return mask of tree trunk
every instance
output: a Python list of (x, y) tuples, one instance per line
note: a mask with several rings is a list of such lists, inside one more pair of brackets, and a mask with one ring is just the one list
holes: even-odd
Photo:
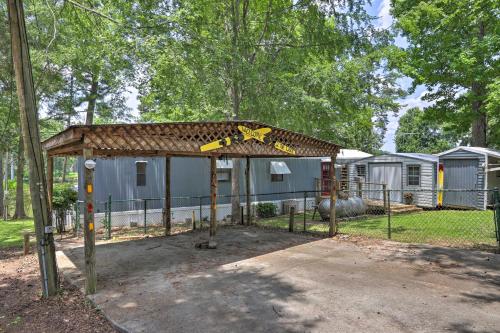
[(487, 116), (483, 106), (482, 98), (483, 90), (481, 85), (475, 82), (472, 86), (472, 90), (474, 97), (472, 104), (472, 109), (474, 116), (472, 123), (471, 130), (472, 139), (471, 140), (471, 145), (478, 147), (487, 147), (487, 140), (486, 136), (487, 130)]
[[(472, 122), (471, 131), (472, 138), (471, 142), (472, 146), (483, 147), (487, 147), (487, 117), (484, 108), (482, 108), (483, 104), (484, 96), (484, 85), (478, 82), (474, 82), (472, 85), (472, 90), (473, 94), (472, 109), (474, 116), (474, 118)], [(480, 19), (479, 26), (479, 31), (478, 36), (479, 40), (483, 40), (485, 35), (485, 30), (484, 23)]]
[(97, 75), (92, 74), (92, 80), (90, 89), (88, 97), (88, 103), (86, 115), (86, 120), (85, 124), (88, 125), (92, 125), (93, 121), (96, 103), (97, 98), (98, 84), (98, 79)]
[(48, 200), (47, 184), (45, 174), (43, 153), (40, 139), (39, 124), (35, 96), (35, 92), (28, 43), (28, 38), (26, 30), (22, 0), (7, 0), (11, 43), (12, 59), (14, 67), (22, 136), (29, 163), (29, 169), (30, 189), (32, 204), (39, 264), (41, 275), (42, 290), (45, 297), (56, 295), (58, 286), (58, 278), (53, 235), (49, 230), (52, 226), (52, 222)]
[[(240, 96), (239, 77), (237, 68), (238, 44), (238, 38), (240, 19), (239, 15), (240, 7), (240, 0), (236, 0), (232, 2), (232, 20), (233, 18), (232, 27), (232, 48), (233, 56), (230, 76), (232, 80), (231, 89), (232, 114), (233, 120), (237, 120), (240, 112)], [(233, 158), (233, 168), (231, 174), (231, 219), (232, 223), (238, 223), (240, 219), (240, 188), (239, 180), (241, 161), (237, 158)]]
[(23, 180), (24, 176), (24, 169), (25, 161), (24, 154), (23, 139), (20, 135), (19, 142), (18, 155), (17, 159), (16, 180), (16, 197), (15, 212), (13, 218), (16, 219), (21, 219), (26, 218), (26, 215), (24, 205), (24, 184)]
[(3, 152), (0, 151), (0, 217), (1, 219), (4, 215), (4, 169), (3, 156)]
[(62, 173), (62, 177), (61, 182), (64, 183), (66, 182), (66, 174), (67, 168), (68, 158), (66, 155), (64, 158)]

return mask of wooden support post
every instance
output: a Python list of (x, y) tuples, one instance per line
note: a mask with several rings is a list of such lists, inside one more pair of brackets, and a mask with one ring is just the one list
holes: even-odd
[[(86, 278), (85, 283), (85, 290), (86, 294), (93, 294), (96, 292), (95, 247), (95, 235), (94, 212), (93, 202), (94, 200), (94, 186), (93, 182), (94, 176), (94, 170), (84, 166), (85, 201), (84, 214), (84, 243), (85, 265), (85, 274)], [(84, 148), (83, 151), (84, 162), (92, 159), (93, 155), (92, 149), (88, 148)]]
[(216, 157), (211, 155), (210, 160), (210, 218), (209, 239), (209, 243), (208, 248), (215, 248), (216, 246), (215, 238), (216, 232), (216, 217), (217, 219), (216, 211), (217, 185), (216, 162)]
[(24, 256), (28, 255), (30, 251), (30, 233), (29, 231), (25, 231), (23, 234), (23, 250)]
[(336, 213), (337, 190), (337, 186), (335, 170), (335, 163), (336, 157), (332, 156), (331, 158), (329, 171), (330, 173), (330, 211), (329, 232), (329, 236), (331, 237), (335, 236), (337, 232)]
[(47, 181), (48, 201), (49, 206), (51, 213), (52, 211), (53, 192), (54, 174), (54, 157), (50, 156), (47, 156)]
[(246, 181), (246, 203), (247, 219), (246, 223), (248, 226), (251, 225), (251, 199), (250, 178), (250, 159), (247, 155), (246, 162), (246, 167), (245, 171)]
[(171, 224), (171, 164), (171, 160), (168, 155), (165, 159), (165, 191), (164, 214), (163, 219), (165, 227), (165, 235), (172, 235)]

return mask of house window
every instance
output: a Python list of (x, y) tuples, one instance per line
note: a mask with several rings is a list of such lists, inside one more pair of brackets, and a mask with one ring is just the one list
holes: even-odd
[(283, 180), (283, 174), (271, 174), (271, 181), (274, 182), (282, 182)]
[(357, 175), (359, 177), (367, 178), (366, 177), (366, 165), (356, 165)]
[(145, 161), (137, 161), (136, 164), (136, 185), (139, 186), (146, 186), (146, 170), (147, 162)]
[(219, 169), (221, 170), (217, 170), (217, 181), (220, 182), (227, 182), (231, 181), (231, 169)]
[(231, 171), (233, 167), (233, 165), (232, 160), (231, 160), (221, 159), (223, 160), (217, 160), (216, 163), (217, 172), (216, 170), (217, 176), (217, 181), (220, 182), (230, 182), (231, 180)]
[(407, 168), (407, 185), (410, 186), (420, 186), (420, 166), (418, 165), (409, 165)]
[(271, 181), (274, 182), (282, 182), (284, 178), (283, 175), (286, 174), (291, 174), (291, 172), (286, 163), (282, 161), (273, 161), (270, 163)]

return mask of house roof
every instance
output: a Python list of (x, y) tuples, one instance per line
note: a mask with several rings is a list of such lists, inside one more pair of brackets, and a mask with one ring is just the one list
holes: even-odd
[(384, 156), (393, 156), (409, 158), (420, 160), (421, 160), (434, 163), (439, 161), (439, 159), (437, 156), (429, 154), (417, 153), (389, 153), (380, 155), (375, 156), (371, 156), (354, 162), (359, 162), (374, 158), (376, 158)]
[[(357, 160), (367, 158), (372, 156), (374, 155), (359, 150), (353, 149), (340, 149), (340, 150), (336, 157), (337, 161), (342, 160)], [(330, 162), (330, 157), (323, 157), (325, 158), (321, 158), (322, 162)]]
[(243, 121), (183, 122), (118, 124), (92, 125), (82, 125), (72, 126), (65, 130), (46, 140), (41, 144), (50, 156), (69, 156), (82, 155), (84, 149), (92, 149), (93, 156), (185, 156), (266, 157), (309, 157), (336, 156), (341, 147), (333, 143), (315, 138), (299, 133), (264, 124), (259, 122), (241, 120)]
[(439, 158), (436, 156), (431, 154), (415, 153), (395, 153), (392, 155), (397, 155), (405, 157), (413, 158), (431, 162), (438, 162)]
[(488, 148), (480, 147), (476, 147), (460, 146), (437, 154), (435, 155), (439, 157), (456, 151), (463, 150), (483, 155), (497, 157), (495, 158), (500, 158), (500, 151)]

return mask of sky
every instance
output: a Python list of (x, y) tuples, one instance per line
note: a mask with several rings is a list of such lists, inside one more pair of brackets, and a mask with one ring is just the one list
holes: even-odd
[[(429, 105), (428, 102), (422, 100), (422, 98), (425, 94), (426, 90), (424, 86), (418, 86), (414, 93), (400, 100), (401, 108), (397, 116), (390, 114), (389, 119), (389, 123), (387, 127), (387, 131), (382, 148), (382, 150), (390, 152), (395, 152), (395, 145), (394, 140), (396, 129), (397, 131), (399, 117), (404, 114), (407, 109), (414, 107), (424, 107)], [(378, 17), (378, 24), (380, 27), (387, 28), (393, 23), (393, 19), (390, 13), (390, 0), (371, 0), (373, 1), (371, 6), (367, 6), (367, 11), (372, 15)], [(127, 104), (132, 110), (132, 114), (137, 117), (139, 116), (138, 111), (137, 89), (130, 87), (127, 96)], [(405, 89), (411, 86), (411, 79), (407, 78), (402, 78), (397, 82)], [(406, 40), (401, 37), (396, 38), (396, 45), (402, 47), (406, 46)]]
[[(384, 143), (382, 147), (382, 150), (390, 152), (395, 152), (395, 142), (394, 144), (395, 133), (398, 127), (398, 119), (409, 109), (415, 107), (420, 107), (422, 108), (430, 104), (426, 101), (422, 100), (422, 98), (426, 92), (426, 88), (423, 86), (418, 86), (414, 93), (402, 99), (398, 100), (401, 105), (399, 113), (395, 117), (392, 113), (389, 118), (389, 123), (387, 127), (387, 132), (384, 139)], [(374, 0), (371, 6), (367, 8), (368, 12), (374, 16), (378, 16), (378, 24), (380, 27), (387, 28), (391, 26), (393, 22), (393, 19), (390, 13), (390, 0)], [(410, 88), (412, 80), (406, 77), (399, 80), (398, 83), (405, 89)], [(404, 47), (408, 44), (405, 39), (401, 37), (397, 37), (395, 42), (396, 46)]]

